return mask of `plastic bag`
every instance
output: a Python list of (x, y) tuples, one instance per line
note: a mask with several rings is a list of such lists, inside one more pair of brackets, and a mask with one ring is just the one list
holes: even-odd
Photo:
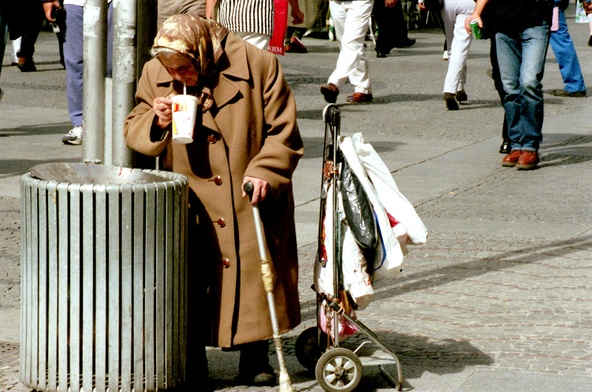
[(364, 170), (375, 189), (378, 197), (381, 203), (390, 215), (391, 215), (404, 226), (410, 241), (414, 244), (425, 244), (427, 240), (428, 231), (412, 205), (404, 195), (399, 190), (390, 172), (382, 160), (371, 145), (363, 142), (363, 134), (357, 133), (350, 138), (356, 154), (363, 166)]
[(368, 272), (366, 260), (361, 250), (355, 241), (351, 229), (347, 226), (344, 236), (342, 258), (343, 283), (344, 289), (350, 294), (358, 309), (364, 310), (370, 304), (373, 299), (374, 295), (371, 278)]
[(367, 259), (373, 260), (377, 243), (375, 219), (371, 204), (366, 194), (357, 177), (352, 171), (347, 161), (344, 161), (341, 172), (341, 188), (340, 190), (343, 202), (343, 210), (347, 219), (347, 223), (355, 240), (364, 253)]
[[(378, 243), (376, 256), (371, 266), (373, 278), (394, 278), (400, 273), (403, 260), (403, 252), (399, 242), (392, 228), (386, 211), (381, 202), (376, 190), (367, 175), (362, 162), (359, 158), (350, 137), (345, 137), (341, 139), (340, 148), (352, 170), (358, 178), (372, 205), (375, 216), (375, 220), (377, 227), (377, 235)], [(370, 267), (371, 263), (367, 260)]]
[[(334, 288), (334, 267), (333, 263), (334, 243), (335, 239), (334, 236), (333, 222), (334, 212), (333, 201), (332, 197), (327, 197), (324, 215), (322, 221), (321, 236), (317, 258), (315, 265), (314, 274), (315, 290), (319, 293), (325, 293), (331, 297), (335, 297)], [(326, 183), (324, 186), (328, 195), (332, 192), (332, 184)]]
[[(336, 313), (324, 299), (319, 307), (319, 326), (321, 330), (333, 339), (335, 338), (333, 325)], [(339, 340), (352, 335), (358, 331), (357, 326), (349, 321), (341, 315), (337, 314), (338, 330)], [(339, 302), (344, 309), (344, 312), (349, 315), (352, 319), (356, 318), (355, 312), (349, 304), (347, 297), (347, 293), (341, 290)]]

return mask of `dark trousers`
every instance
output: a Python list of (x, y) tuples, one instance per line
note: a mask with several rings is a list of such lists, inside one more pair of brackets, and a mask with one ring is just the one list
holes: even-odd
[(376, 51), (384, 52), (388, 53), (399, 42), (405, 42), (408, 38), (408, 34), (407, 25), (404, 17), (401, 0), (399, 0), (395, 6), (391, 8), (386, 8), (384, 1), (374, 1), (373, 14), (374, 20), (378, 28), (378, 35), (376, 41)]

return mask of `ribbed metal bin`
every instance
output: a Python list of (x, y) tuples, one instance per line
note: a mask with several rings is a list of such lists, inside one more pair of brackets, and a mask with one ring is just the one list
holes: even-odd
[(26, 386), (39, 391), (156, 391), (167, 390), (181, 384), (185, 378), (186, 319), (187, 181), (184, 176), (168, 172), (97, 165), (56, 163), (36, 166), (21, 179), (22, 252), (21, 257), (21, 380)]

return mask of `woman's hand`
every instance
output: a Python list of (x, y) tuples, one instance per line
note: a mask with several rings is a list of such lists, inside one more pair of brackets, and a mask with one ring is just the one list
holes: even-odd
[(164, 129), (172, 122), (172, 100), (168, 97), (156, 97), (153, 101), (153, 109), (158, 119), (156, 123), (158, 126)]
[(267, 181), (257, 178), (245, 176), (243, 180), (242, 189), (243, 189), (242, 196), (246, 198), (247, 194), (244, 189), (244, 185), (248, 182), (251, 182), (253, 185), (253, 191), (251, 200), (251, 204), (254, 205), (257, 203), (262, 202), (267, 196), (270, 191), (270, 187)]

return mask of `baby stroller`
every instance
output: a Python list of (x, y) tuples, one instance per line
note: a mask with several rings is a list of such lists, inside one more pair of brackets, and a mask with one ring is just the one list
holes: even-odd
[[(343, 245), (345, 235), (343, 227), (344, 213), (342, 188), (347, 188), (345, 174), (348, 167), (341, 142), (346, 139), (340, 137), (340, 111), (336, 105), (330, 104), (324, 108), (325, 136), (323, 158), (323, 168), (319, 222), (319, 244), (315, 262), (315, 283), (313, 287), (317, 296), (317, 326), (306, 329), (298, 336), (295, 347), (295, 354), (301, 365), (310, 370), (314, 370), (316, 379), (325, 391), (353, 391), (361, 381), (363, 366), (368, 365), (378, 366), (383, 374), (398, 390), (402, 390), (402, 373), (400, 363), (395, 353), (382, 343), (377, 336), (357, 318), (352, 310), (357, 306), (347, 289), (347, 280), (343, 271), (348, 272), (345, 260), (350, 255)], [(368, 339), (364, 341), (353, 350), (340, 346), (341, 340), (354, 332), (359, 332)], [(361, 356), (363, 345), (367, 348), (373, 344), (376, 349), (370, 356)], [(325, 275), (325, 286), (319, 278), (319, 270), (328, 265), (332, 266), (328, 271), (322, 271)], [(386, 369), (385, 365), (396, 365), (396, 378)], [(363, 219), (350, 226), (365, 226)], [(363, 252), (367, 259), (373, 258), (372, 252)], [(358, 304), (363, 303), (364, 295), (358, 295)], [(364, 206), (356, 205), (355, 209), (363, 209)], [(425, 228), (417, 216), (420, 227)]]

